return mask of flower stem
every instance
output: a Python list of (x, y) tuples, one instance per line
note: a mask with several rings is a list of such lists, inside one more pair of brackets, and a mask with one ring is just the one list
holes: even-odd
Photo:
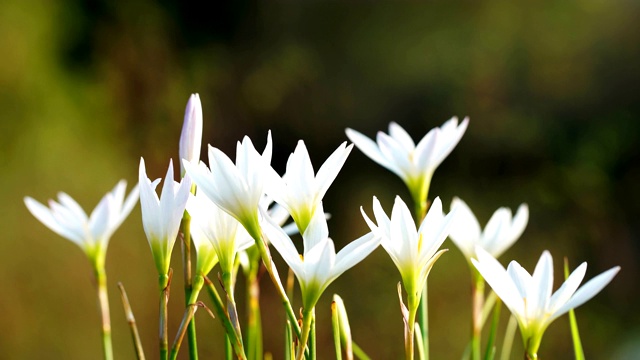
[(171, 274), (171, 269), (169, 274), (159, 276), (160, 301), (159, 308), (159, 340), (160, 360), (168, 360), (168, 325), (167, 321), (168, 317), (168, 306), (169, 290)]
[[(189, 299), (191, 298), (192, 288), (191, 256), (191, 242), (190, 229), (191, 217), (186, 210), (183, 215), (181, 226), (181, 231), (183, 235), (183, 241), (181, 242), (182, 258), (183, 265), (185, 300), (187, 300), (186, 306), (190, 305)], [(189, 347), (189, 360), (197, 360), (198, 358), (195, 319), (191, 319), (189, 323), (187, 332)], [(194, 191), (194, 187), (192, 187), (192, 194)]]
[(188, 324), (192, 322), (195, 313), (197, 309), (198, 304), (190, 304), (185, 310), (182, 321), (172, 347), (171, 352), (170, 359), (173, 360), (177, 359), (177, 356), (183, 339), (189, 325)]
[(104, 266), (95, 266), (95, 272), (98, 294), (98, 301), (101, 312), (102, 328), (102, 338), (104, 357), (105, 360), (113, 360), (113, 355), (111, 333), (110, 315), (107, 288), (107, 278)]
[(483, 324), (484, 289), (484, 280), (477, 270), (473, 268), (471, 269), (472, 275), (472, 323), (471, 360), (481, 360), (481, 335)]
[(139, 334), (135, 319), (123, 284), (119, 282), (117, 285), (121, 293), (121, 297), (126, 317), (131, 329), (131, 333), (134, 345), (136, 351), (136, 355), (138, 360), (145, 360), (145, 357)]
[(259, 255), (256, 251), (254, 256), (251, 252), (250, 255), (250, 268), (246, 278), (247, 305), (248, 309), (247, 349), (247, 353), (250, 360), (262, 359), (261, 358), (263, 352), (262, 347), (262, 338), (261, 317), (259, 301), (260, 295), (260, 290), (258, 280), (258, 272), (260, 268), (260, 259)]
[[(295, 360), (301, 360), (304, 358), (306, 345), (308, 340), (314, 318), (315, 310), (314, 306), (310, 309), (303, 309), (303, 318), (302, 333), (300, 339), (299, 347), (297, 356)], [(310, 353), (312, 352), (310, 349)]]
[(246, 360), (247, 358), (245, 354), (241, 336), (237, 332), (228, 315), (218, 293), (213, 284), (207, 277), (203, 277), (205, 284), (214, 306), (215, 313), (222, 323), (226, 333), (229, 337), (231, 344), (236, 356), (239, 360)]
[(503, 342), (503, 347), (502, 345), (500, 360), (506, 360), (510, 359), (511, 355), (511, 351), (516, 330), (517, 325), (517, 321), (515, 317), (511, 315), (508, 323)]
[(258, 248), (262, 260), (269, 275), (277, 290), (286, 313), (287, 317), (291, 323), (294, 332), (298, 338), (301, 338), (302, 334), (301, 330), (297, 322), (297, 318), (294, 312), (288, 297), (279, 277), (277, 270), (271, 258), (270, 254), (263, 237), (259, 224), (256, 223), (252, 226), (246, 228), (247, 230), (253, 238)]
[(416, 316), (418, 311), (418, 307), (419, 302), (417, 301), (416, 296), (412, 294), (408, 294), (408, 298), (407, 300), (409, 307), (409, 314), (406, 325), (407, 326), (405, 338), (405, 356), (406, 360), (414, 360), (414, 344)]
[(422, 344), (424, 351), (424, 359), (427, 360), (429, 359), (429, 337), (428, 314), (428, 282), (425, 282), (420, 300), (419, 310), (418, 315), (418, 322), (422, 331)]

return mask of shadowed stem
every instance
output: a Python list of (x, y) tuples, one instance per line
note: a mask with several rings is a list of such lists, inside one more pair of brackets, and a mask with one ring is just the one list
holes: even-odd
[(207, 277), (203, 277), (207, 290), (212, 300), (214, 306), (214, 310), (217, 316), (221, 321), (226, 333), (229, 337), (233, 349), (236, 355), (239, 360), (247, 360), (244, 350), (242, 340), (231, 321), (227, 313), (220, 297), (212, 282)]
[(472, 335), (471, 358), (473, 360), (481, 360), (481, 335), (483, 324), (484, 291), (484, 280), (477, 270), (473, 267), (471, 268), (472, 276)]
[(104, 266), (99, 266), (95, 265), (95, 272), (98, 294), (98, 301), (101, 312), (102, 328), (102, 338), (104, 357), (105, 360), (113, 360), (113, 355), (111, 335), (110, 315), (107, 288), (107, 278)]
[(296, 355), (296, 360), (302, 360), (305, 355), (305, 350), (306, 346), (314, 319), (315, 315), (315, 308), (312, 307), (311, 309), (303, 309), (303, 318), (302, 333), (300, 339), (299, 347), (297, 357)]
[(160, 301), (159, 308), (159, 338), (160, 360), (168, 360), (168, 325), (167, 321), (168, 317), (168, 304), (170, 281), (172, 272), (170, 268), (169, 274), (159, 276)]
[[(417, 227), (419, 227), (426, 215), (428, 207), (429, 207), (428, 196), (432, 174), (426, 174), (421, 183), (415, 184), (408, 184), (414, 202), (415, 210), (415, 220)], [(422, 332), (422, 344), (424, 351), (424, 360), (429, 360), (429, 337), (428, 314), (428, 284), (425, 282), (420, 300), (418, 316), (418, 323)]]
[[(183, 215), (181, 226), (181, 232), (183, 236), (181, 243), (182, 257), (184, 279), (186, 307), (193, 303), (188, 301), (191, 298), (192, 288), (191, 257), (191, 242), (190, 229), (191, 217), (186, 210)], [(189, 356), (190, 360), (197, 360), (198, 358), (195, 319), (191, 319), (189, 323), (187, 332), (189, 347)], [(195, 184), (190, 191), (195, 194)]]
[(266, 269), (280, 296), (282, 304), (285, 309), (286, 314), (292, 326), (292, 329), (296, 335), (300, 340), (302, 333), (298, 324), (297, 319), (285, 290), (282, 284), (276, 267), (271, 258), (270, 253), (263, 238), (260, 226), (256, 223), (252, 227), (245, 227), (254, 240), (258, 248), (261, 257)]
[(117, 285), (120, 291), (124, 309), (126, 317), (131, 329), (131, 333), (134, 344), (136, 352), (136, 356), (138, 360), (145, 360), (145, 357), (139, 334), (134, 316), (123, 284), (119, 282)]

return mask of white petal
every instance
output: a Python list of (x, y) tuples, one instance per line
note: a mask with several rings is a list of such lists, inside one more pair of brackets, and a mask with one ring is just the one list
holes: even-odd
[(551, 255), (548, 251), (544, 251), (540, 258), (532, 275), (533, 281), (532, 286), (527, 289), (527, 305), (529, 311), (535, 311), (538, 316), (544, 313), (552, 293), (553, 287), (553, 264)]
[(579, 288), (567, 303), (556, 311), (554, 315), (556, 317), (561, 315), (576, 307), (580, 306), (600, 292), (613, 278), (617, 274), (620, 269), (621, 268), (617, 266), (611, 269), (610, 269), (590, 280), (586, 284)]
[(78, 236), (74, 231), (70, 231), (59, 224), (54, 217), (50, 209), (30, 197), (25, 197), (24, 200), (25, 204), (32, 215), (50, 229), (59, 235), (64, 237), (80, 246), (84, 249), (84, 245), (83, 238)]
[(409, 153), (413, 151), (415, 147), (415, 143), (413, 141), (411, 137), (401, 126), (394, 122), (389, 123), (389, 135), (394, 138), (397, 142), (403, 146), (407, 153)]
[(384, 133), (378, 131), (377, 138), (377, 142), (381, 152), (393, 165), (393, 168), (388, 168), (404, 180), (411, 176), (415, 176), (414, 172), (414, 167), (411, 161), (410, 155), (404, 149), (402, 145), (398, 143), (395, 139)]
[(586, 273), (587, 265), (584, 261), (578, 268), (574, 270), (561, 286), (552, 296), (549, 303), (548, 309), (554, 314), (558, 308), (566, 303), (573, 295), (578, 288), (584, 277)]
[(447, 122), (441, 127), (443, 135), (438, 140), (435, 151), (434, 162), (438, 165), (449, 155), (458, 143), (466, 130), (469, 120), (467, 116), (459, 126), (455, 127), (458, 118), (454, 117)]
[(89, 221), (87, 215), (80, 205), (72, 198), (64, 192), (59, 192), (58, 197), (60, 204), (67, 208), (72, 213), (74, 217), (83, 222)]
[(451, 227), (451, 230), (449, 236), (454, 243), (468, 259), (469, 258), (474, 257), (474, 246), (479, 243), (481, 234), (480, 226), (475, 216), (465, 202), (455, 196), (451, 204), (451, 210), (456, 209), (456, 212), (454, 216), (454, 223)]
[(519, 207), (515, 216), (511, 221), (511, 223), (501, 236), (501, 239), (493, 245), (493, 252), (494, 256), (499, 257), (519, 239), (527, 225), (529, 215), (528, 206), (522, 203)]
[[(398, 169), (393, 163), (389, 162), (381, 152), (378, 146), (374, 141), (357, 131), (347, 128), (345, 132), (348, 138), (367, 156), (380, 165), (388, 169)], [(393, 170), (392, 171), (397, 172)]]
[(304, 247), (306, 257), (306, 251), (316, 246), (316, 244), (325, 240), (329, 237), (328, 227), (326, 219), (323, 211), (322, 202), (318, 206), (319, 210), (315, 212), (315, 213), (308, 225), (303, 235)]
[(317, 173), (315, 182), (317, 187), (316, 191), (319, 199), (323, 198), (330, 186), (337, 176), (344, 164), (353, 147), (353, 144), (346, 146), (346, 142), (344, 142), (333, 152), (320, 168)]
[(275, 224), (271, 218), (261, 209), (264, 221), (262, 228), (269, 241), (280, 254), (285, 261), (294, 272), (298, 278), (304, 277), (304, 270), (302, 261), (292, 241), (277, 224)]
[(478, 270), (485, 280), (491, 287), (497, 295), (511, 311), (516, 316), (523, 314), (524, 306), (523, 299), (519, 296), (519, 292), (511, 278), (506, 271), (498, 261), (480, 247), (476, 247), (477, 260), (472, 258), (471, 261)]
[(380, 243), (380, 238), (372, 233), (368, 233), (353, 241), (339, 251), (336, 257), (335, 264), (332, 270), (332, 277), (337, 277), (361, 261), (377, 248)]

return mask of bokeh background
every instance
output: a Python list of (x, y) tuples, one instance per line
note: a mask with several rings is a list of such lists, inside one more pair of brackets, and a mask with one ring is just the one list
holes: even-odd
[[(268, 128), (273, 131), (276, 170), (283, 172), (287, 156), (303, 138), (317, 167), (345, 139), (344, 127), (352, 127), (372, 137), (395, 120), (417, 139), (455, 114), (472, 118), (462, 142), (436, 171), (430, 196), (440, 196), (447, 207), (454, 195), (466, 200), (483, 225), (497, 207), (530, 204), (530, 222), (520, 241), (501, 258), (504, 264), (513, 258), (531, 270), (544, 248), (555, 254), (556, 279), (559, 283), (563, 255), (575, 266), (588, 261), (587, 279), (617, 264), (623, 269), (606, 289), (577, 312), (587, 357), (594, 359), (633, 359), (640, 349), (638, 270), (639, 243), (640, 117), (640, 2), (618, 0), (461, 2), (424, 5), (321, 2), (290, 4), (239, 1), (209, 6), (168, 1), (151, 2), (3, 0), (0, 4), (0, 226), (3, 235), (0, 244), (0, 359), (100, 359), (99, 319), (89, 263), (79, 248), (48, 230), (27, 212), (22, 199), (27, 194), (43, 202), (65, 190), (89, 211), (121, 177), (135, 184), (140, 156), (146, 159), (149, 176), (162, 177), (170, 158), (176, 159), (184, 108), (190, 93), (200, 93), (204, 109), (204, 140), (234, 156), (235, 142), (247, 134), (262, 148)], [(329, 287), (318, 308), (320, 358), (331, 359), (329, 305), (331, 293), (341, 293), (349, 309), (354, 339), (377, 360), (402, 358), (402, 325), (396, 292), (399, 274), (385, 253), (380, 249)], [(111, 240), (107, 263), (116, 359), (135, 358), (115, 283), (121, 280), (127, 287), (149, 359), (156, 357), (157, 311), (156, 275), (137, 208)], [(399, 179), (355, 150), (325, 199), (325, 209), (333, 214), (329, 229), (339, 247), (367, 231), (358, 206), (370, 209), (373, 194), (389, 208), (396, 193), (409, 202), (408, 192)], [(447, 240), (448, 253), (439, 260), (430, 276), (431, 340), (433, 359), (458, 359), (463, 352), (470, 330), (469, 270), (459, 251)], [(281, 358), (283, 316), (267, 277), (263, 279), (263, 305), (265, 309), (266, 349)], [(547, 329), (539, 355), (545, 359), (571, 358), (571, 340), (566, 316)], [(202, 358), (221, 359), (222, 337), (218, 322), (201, 312), (197, 314)], [(173, 285), (170, 332), (176, 332), (183, 302), (180, 276)], [(522, 358), (518, 334), (512, 358)], [(508, 315), (503, 311), (502, 332)]]

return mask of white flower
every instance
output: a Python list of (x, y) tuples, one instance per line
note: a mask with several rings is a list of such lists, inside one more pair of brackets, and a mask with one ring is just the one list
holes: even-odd
[(168, 274), (172, 250), (177, 236), (187, 201), (189, 197), (191, 182), (188, 176), (184, 177), (180, 183), (174, 181), (173, 166), (171, 160), (164, 181), (160, 199), (154, 190), (161, 179), (156, 180), (152, 183), (146, 174), (144, 159), (141, 158), (139, 173), (140, 200), (142, 213), (143, 227), (149, 242), (156, 266), (160, 275)]
[(485, 227), (484, 231), (481, 231), (480, 226), (475, 216), (465, 202), (458, 198), (454, 198), (451, 205), (451, 209), (456, 209), (454, 224), (451, 229), (450, 238), (463, 253), (467, 259), (476, 258), (475, 249), (477, 245), (482, 248), (494, 257), (497, 258), (516, 242), (523, 232), (528, 222), (529, 212), (526, 204), (521, 204), (518, 209), (515, 216), (513, 217), (510, 209), (502, 207), (495, 211)]
[(210, 170), (201, 162), (197, 164), (182, 160), (187, 173), (202, 192), (219, 207), (234, 217), (250, 232), (259, 233), (258, 210), (258, 205), (263, 195), (263, 187), (271, 159), (272, 147), (271, 133), (269, 131), (266, 147), (262, 155), (257, 152), (250, 139), (246, 137), (237, 144), (236, 165), (232, 162), (230, 158), (217, 148), (209, 146), (209, 162)]
[[(179, 143), (179, 153), (180, 159), (185, 159), (189, 162), (199, 161), (200, 155), (203, 127), (203, 119), (201, 102), (198, 94), (192, 94), (189, 99), (185, 110), (184, 121)], [(184, 169), (181, 160), (181, 173), (184, 174)]]
[(305, 143), (300, 139), (295, 150), (288, 159), (285, 175), (281, 178), (272, 170), (271, 175), (271, 182), (267, 191), (271, 197), (288, 211), (302, 234), (304, 232), (314, 214), (317, 207), (344, 164), (353, 146), (342, 143), (323, 164), (315, 175), (313, 167)]
[(373, 197), (373, 209), (377, 224), (374, 224), (361, 207), (362, 215), (374, 234), (379, 234), (382, 238), (381, 245), (389, 255), (400, 272), (407, 293), (419, 300), (429, 273), (436, 260), (447, 250), (438, 250), (448, 235), (453, 217), (453, 213), (444, 216), (440, 199), (436, 197), (418, 230), (411, 214), (403, 200), (398, 196), (395, 200), (390, 219), (386, 214), (377, 198)]
[(49, 208), (30, 197), (25, 197), (24, 202), (31, 213), (46, 226), (57, 234), (70, 240), (82, 248), (88, 256), (96, 265), (103, 266), (110, 237), (118, 228), (131, 211), (138, 199), (138, 186), (134, 187), (125, 200), (126, 181), (121, 179), (112, 191), (106, 194), (92, 212), (89, 218), (77, 202), (64, 192), (58, 193), (58, 202), (49, 199)]
[(568, 311), (581, 305), (597, 294), (610, 282), (621, 268), (615, 267), (597, 276), (578, 289), (585, 275), (587, 264), (583, 263), (575, 270), (571, 274), (558, 290), (552, 294), (553, 282), (553, 266), (551, 254), (547, 251), (543, 252), (532, 275), (530, 274), (516, 262), (512, 261), (506, 270), (499, 262), (481, 247), (476, 248), (477, 259), (471, 259), (472, 263), (517, 319), (523, 339), (524, 345), (528, 353), (533, 355), (537, 352), (543, 333), (551, 322)]
[(367, 256), (379, 245), (380, 238), (372, 233), (367, 234), (350, 243), (336, 254), (333, 241), (328, 237), (328, 230), (325, 216), (322, 210), (322, 204), (319, 204), (316, 212), (303, 236), (304, 253), (301, 257), (292, 241), (286, 233), (263, 212), (265, 220), (263, 230), (272, 244), (290, 267), (296, 276), (300, 285), (303, 302), (303, 308), (307, 311), (313, 309), (317, 301), (327, 286), (344, 272), (361, 261)]
[(201, 247), (201, 243), (209, 243), (217, 255), (221, 267), (224, 272), (231, 273), (236, 255), (240, 251), (244, 250), (253, 245), (254, 241), (237, 220), (225, 212), (208, 199), (202, 192), (198, 192), (195, 196), (191, 194), (186, 208), (191, 218), (191, 234), (197, 249)]
[(377, 143), (357, 131), (350, 129), (346, 129), (346, 135), (363, 153), (382, 166), (395, 173), (406, 183), (416, 201), (425, 201), (433, 172), (450, 153), (457, 144), (466, 130), (469, 121), (467, 117), (458, 126), (458, 117), (453, 117), (442, 125), (431, 130), (416, 145), (410, 136), (404, 129), (394, 122), (390, 122), (388, 135), (379, 131), (376, 138)]

